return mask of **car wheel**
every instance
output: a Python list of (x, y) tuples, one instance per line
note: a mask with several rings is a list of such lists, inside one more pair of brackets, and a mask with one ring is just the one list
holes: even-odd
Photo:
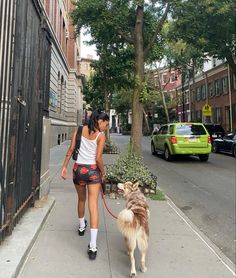
[(170, 152), (168, 146), (165, 146), (164, 155), (165, 160), (167, 161), (171, 161), (173, 158), (173, 157)]
[(219, 150), (216, 142), (213, 142), (212, 151), (215, 153), (217, 153)]
[(199, 157), (200, 161), (205, 162), (207, 162), (209, 158), (209, 155), (202, 154), (204, 155), (199, 155)]
[(236, 146), (233, 147), (233, 152), (232, 152), (235, 158), (236, 156)]
[(155, 149), (154, 143), (152, 141), (151, 143), (151, 151), (152, 155), (156, 155), (157, 153)]

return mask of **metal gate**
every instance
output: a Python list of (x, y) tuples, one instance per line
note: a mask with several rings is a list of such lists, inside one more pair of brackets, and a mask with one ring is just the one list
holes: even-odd
[(1, 61), (0, 68), (0, 159), (0, 243), (6, 234), (10, 234), (23, 213), (31, 205), (38, 196), (40, 180), (41, 151), (42, 135), (42, 122), (43, 116), (48, 116), (48, 108), (51, 48), (50, 38), (39, 1), (37, 0), (12, 0), (4, 1), (0, 0), (0, 21), (1, 25), (0, 42), (0, 57)]

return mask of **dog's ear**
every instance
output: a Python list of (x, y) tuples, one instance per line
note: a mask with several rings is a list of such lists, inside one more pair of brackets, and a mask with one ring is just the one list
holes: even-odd
[(133, 186), (133, 190), (137, 190), (139, 186), (139, 182), (138, 181), (134, 183)]

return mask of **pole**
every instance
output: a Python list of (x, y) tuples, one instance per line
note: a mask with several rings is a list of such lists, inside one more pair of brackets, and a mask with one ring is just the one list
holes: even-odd
[(184, 104), (185, 100), (184, 91), (184, 85), (185, 81), (184, 70), (182, 73), (182, 79), (181, 77), (182, 81), (182, 108), (183, 118), (183, 122), (185, 122), (185, 102)]
[(229, 103), (230, 111), (229, 109), (230, 114), (229, 112), (230, 122), (230, 129), (231, 133), (233, 131), (232, 118), (232, 96), (231, 85), (230, 70), (229, 63), (228, 66), (228, 79), (229, 95)]

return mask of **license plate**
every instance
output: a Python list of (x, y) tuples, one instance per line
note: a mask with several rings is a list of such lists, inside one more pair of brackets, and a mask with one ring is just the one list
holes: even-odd
[(214, 134), (213, 133), (212, 138), (217, 138), (217, 136), (218, 135)]
[(192, 142), (197, 142), (197, 138), (193, 137), (191, 137), (187, 139), (189, 140), (187, 141)]

